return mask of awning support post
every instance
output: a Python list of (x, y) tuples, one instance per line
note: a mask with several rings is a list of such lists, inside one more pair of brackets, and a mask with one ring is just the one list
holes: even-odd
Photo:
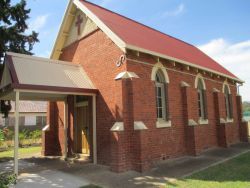
[(68, 105), (67, 98), (64, 102), (64, 158), (67, 159), (68, 149)]
[(97, 145), (96, 130), (96, 96), (95, 94), (92, 98), (92, 110), (93, 116), (92, 114), (93, 120), (93, 163), (96, 164), (97, 164)]
[(14, 131), (15, 129), (14, 134), (14, 173), (17, 177), (18, 175), (18, 155), (19, 141), (19, 137), (18, 139), (19, 135), (19, 91), (16, 91), (15, 100), (15, 126)]

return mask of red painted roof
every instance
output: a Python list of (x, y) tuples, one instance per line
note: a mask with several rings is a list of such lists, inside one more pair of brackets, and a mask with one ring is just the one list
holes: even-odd
[(165, 34), (135, 21), (118, 14), (86, 1), (80, 1), (93, 13), (108, 27), (127, 44), (131, 45), (158, 53), (175, 58), (186, 61), (193, 64), (216, 71), (220, 73), (225, 74), (231, 77), (237, 78), (237, 77), (211, 58), (194, 46), (173, 37)]

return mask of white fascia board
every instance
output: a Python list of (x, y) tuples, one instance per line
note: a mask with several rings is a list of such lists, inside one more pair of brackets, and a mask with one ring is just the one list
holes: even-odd
[(13, 90), (14, 92), (19, 91), (21, 93), (29, 93), (48, 94), (62, 95), (69, 96), (67, 95), (83, 96), (96, 96), (96, 94), (89, 93), (73, 92), (68, 92), (52, 91), (37, 90), (23, 89), (15, 89)]
[(61, 24), (59, 28), (60, 28), (55, 41), (54, 44), (50, 57), (52, 59), (54, 55), (58, 49), (57, 48), (57, 44), (61, 36), (61, 34), (62, 36), (64, 32), (63, 31), (66, 23), (67, 17), (69, 14), (71, 10), (73, 5), (73, 1), (71, 0), (69, 0), (69, 2), (65, 11), (64, 15), (62, 19)]
[(74, 4), (82, 11), (98, 26), (113, 42), (124, 52), (126, 52), (125, 47), (126, 47), (126, 43), (117, 35), (106, 25), (93, 13), (82, 3), (78, 0), (73, 0)]
[(165, 55), (164, 55), (160, 53), (155, 52), (142, 48), (127, 44), (126, 47), (126, 49), (128, 49), (141, 52), (163, 58), (163, 59), (167, 59), (184, 64), (192, 67), (196, 68), (213, 73), (224, 77), (229, 78), (240, 83), (244, 83), (244, 81), (240, 79), (235, 78), (225, 74), (218, 72), (214, 70), (197, 65), (194, 64), (180, 59)]

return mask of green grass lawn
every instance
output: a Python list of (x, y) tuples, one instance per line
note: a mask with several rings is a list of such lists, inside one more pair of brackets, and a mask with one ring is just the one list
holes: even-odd
[(184, 179), (182, 179), (172, 182), (168, 182), (166, 186), (168, 188), (172, 187), (195, 188), (246, 188), (250, 187), (250, 152), (247, 153), (226, 162), (194, 174)]
[[(29, 157), (30, 156), (38, 154), (41, 152), (41, 147), (39, 146), (35, 147), (21, 148), (19, 148), (19, 158)], [(0, 153), (0, 162), (3, 159), (9, 159), (13, 158), (14, 152), (13, 148), (12, 150), (1, 152)]]

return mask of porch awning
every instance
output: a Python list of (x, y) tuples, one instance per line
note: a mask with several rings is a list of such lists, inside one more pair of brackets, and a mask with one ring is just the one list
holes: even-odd
[(59, 100), (65, 98), (66, 95), (91, 95), (96, 94), (98, 90), (96, 89), (84, 70), (83, 70), (82, 66), (68, 62), (51, 60), (51, 59), (37, 57), (8, 52), (5, 59), (4, 68), (1, 74), (0, 95), (1, 100), (15, 100), (15, 90), (20, 90), (20, 100)]

